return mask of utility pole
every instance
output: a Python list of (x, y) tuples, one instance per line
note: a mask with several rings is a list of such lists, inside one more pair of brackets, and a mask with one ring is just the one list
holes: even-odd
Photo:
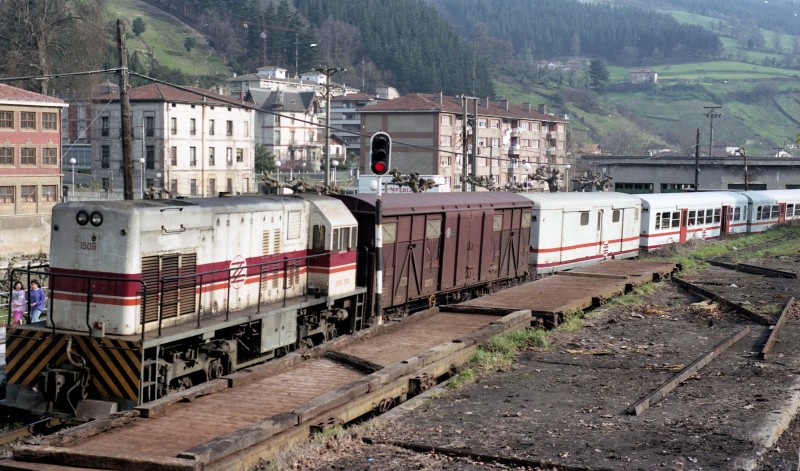
[(700, 170), (699, 165), (700, 143), (700, 130), (701, 129), (697, 128), (696, 133), (695, 157), (695, 192), (699, 191), (699, 176)]
[(124, 24), (120, 18), (117, 22), (118, 44), (120, 68), (119, 75), (122, 148), (124, 200), (134, 200), (133, 185), (133, 175), (132, 142), (130, 116), (130, 103), (128, 93), (128, 68)]
[[(463, 153), (462, 164), (462, 172), (464, 181), (468, 175), (472, 175), (471, 191), (476, 191), (475, 177), (477, 179), (477, 140), (478, 98), (462, 95), (461, 96), (463, 108), (462, 121), (462, 149)], [(468, 142), (469, 117), (468, 110), (468, 100), (474, 100), (474, 121), (472, 125), (473, 137), (472, 139), (473, 147), (471, 156), (470, 157)], [(461, 191), (466, 191), (465, 182), (463, 182)], [(467, 171), (471, 165), (471, 173)]]
[(713, 122), (714, 118), (718, 118), (723, 115), (716, 110), (723, 108), (720, 106), (706, 106), (703, 108), (709, 110), (703, 115), (710, 119), (710, 125), (709, 148), (709, 157), (713, 157)]
[(331, 88), (330, 77), (338, 72), (346, 72), (346, 68), (333, 68), (325, 66), (320, 66), (314, 69), (314, 70), (323, 74), (326, 76), (325, 88), (326, 96), (326, 121), (325, 126), (326, 130), (325, 149), (325, 168), (324, 185), (327, 190), (329, 185), (330, 173), (330, 120), (331, 94)]
[(476, 191), (476, 181), (478, 177), (477, 174), (477, 134), (478, 112), (478, 99), (473, 97), (474, 105), (473, 128), (472, 151), (471, 159), (472, 165), (472, 169), (473, 179), (471, 189), (472, 193)]

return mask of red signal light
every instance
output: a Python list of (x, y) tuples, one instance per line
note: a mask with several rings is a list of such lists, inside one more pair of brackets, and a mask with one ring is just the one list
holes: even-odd
[(375, 162), (373, 166), (373, 173), (379, 174), (377, 173), (383, 174), (387, 170), (385, 162)]

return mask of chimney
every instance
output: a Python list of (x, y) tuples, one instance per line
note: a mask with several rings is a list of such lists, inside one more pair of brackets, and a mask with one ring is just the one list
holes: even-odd
[(538, 111), (543, 114), (547, 114), (547, 109), (546, 104), (539, 104), (538, 107)]
[(487, 108), (489, 107), (489, 97), (483, 97), (482, 99), (483, 105), (486, 109)]
[(443, 93), (441, 90), (438, 94), (438, 102), (439, 104), (443, 104)]
[(530, 113), (531, 109), (531, 106), (529, 102), (527, 102), (522, 104), (522, 107), (524, 111)]
[(501, 99), (500, 102), (501, 106), (503, 109), (508, 110), (509, 108), (509, 101), (506, 99)]

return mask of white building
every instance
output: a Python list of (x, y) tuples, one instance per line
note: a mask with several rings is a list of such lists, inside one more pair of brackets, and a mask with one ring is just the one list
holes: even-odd
[[(220, 191), (238, 194), (256, 191), (257, 187), (254, 177), (254, 144), (253, 133), (254, 113), (249, 107), (233, 104), (229, 98), (203, 89), (186, 87), (179, 88), (161, 84), (151, 84), (129, 90), (130, 98), (134, 171), (134, 192), (137, 196), (150, 187), (168, 189), (175, 195), (198, 196), (216, 196)], [(92, 167), (94, 178), (112, 192), (122, 188), (122, 167), (121, 126), (118, 92), (94, 97), (94, 122), (92, 126)]]

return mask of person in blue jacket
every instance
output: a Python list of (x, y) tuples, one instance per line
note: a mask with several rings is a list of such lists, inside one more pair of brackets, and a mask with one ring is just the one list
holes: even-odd
[(29, 299), (31, 323), (38, 322), (41, 314), (45, 309), (45, 295), (37, 279), (30, 282)]

